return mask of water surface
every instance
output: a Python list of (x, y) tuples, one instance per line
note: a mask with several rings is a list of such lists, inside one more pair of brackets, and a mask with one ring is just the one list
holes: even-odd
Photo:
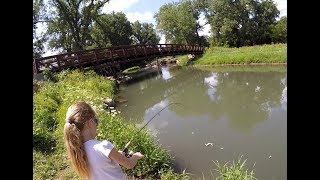
[(242, 159), (247, 159), (247, 168), (253, 169), (257, 178), (269, 180), (275, 179), (280, 180), (287, 179), (287, 79), (286, 66), (276, 67), (263, 66), (259, 67), (218, 68), (201, 70), (192, 68), (162, 67), (159, 75), (132, 83), (121, 86), (119, 96), (128, 100), (125, 104), (120, 105), (121, 115), (128, 120), (134, 122), (139, 128), (160, 110), (170, 103), (181, 103), (183, 106), (173, 105), (168, 107), (150, 122), (147, 128), (155, 137), (175, 158), (174, 164), (177, 171), (186, 169), (191, 174), (193, 179), (204, 177), (208, 179), (212, 179), (210, 171), (214, 172), (215, 167), (212, 161), (218, 161), (222, 163), (238, 159), (242, 155)]

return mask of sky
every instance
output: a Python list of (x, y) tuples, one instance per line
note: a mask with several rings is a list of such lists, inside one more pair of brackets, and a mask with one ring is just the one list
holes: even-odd
[[(112, 11), (117, 12), (121, 12), (125, 13), (129, 21), (133, 23), (137, 20), (141, 21), (139, 22), (153, 23), (155, 28), (156, 23), (155, 22), (154, 14), (157, 13), (162, 5), (173, 2), (179, 2), (179, 0), (111, 0), (103, 7), (102, 11), (105, 13), (111, 13)], [(280, 12), (280, 17), (287, 16), (287, 0), (273, 0), (277, 5), (277, 7)], [(203, 29), (198, 35), (210, 35), (210, 25), (205, 25)], [(42, 56), (47, 56), (56, 54), (58, 52), (52, 52), (46, 49), (46, 53)], [(205, 24), (205, 20), (203, 15), (201, 15), (199, 21), (200, 25)], [(39, 32), (46, 29), (42, 27), (38, 27), (37, 32)], [(162, 35), (160, 43), (164, 43), (166, 41)]]

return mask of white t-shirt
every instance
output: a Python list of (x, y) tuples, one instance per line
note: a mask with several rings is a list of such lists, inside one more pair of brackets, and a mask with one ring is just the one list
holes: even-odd
[(110, 142), (106, 140), (105, 140), (101, 142), (97, 140), (89, 140), (84, 143), (85, 150), (88, 158), (90, 169), (90, 180), (125, 180), (125, 178), (121, 168), (120, 165), (109, 158), (109, 154), (114, 147), (114, 145)]

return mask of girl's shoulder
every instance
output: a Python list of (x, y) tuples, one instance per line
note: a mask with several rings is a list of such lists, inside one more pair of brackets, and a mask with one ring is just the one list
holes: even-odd
[(85, 144), (90, 145), (88, 144), (93, 145), (99, 144), (102, 142), (94, 139), (92, 139), (87, 141), (83, 144), (87, 145)]
[(107, 140), (104, 140), (99, 143), (99, 144), (106, 148), (106, 147), (113, 148), (114, 146), (111, 142)]
[(85, 141), (85, 146), (87, 147), (91, 147), (98, 150), (108, 149), (112, 150), (114, 147), (114, 146), (110, 141), (106, 140), (101, 141), (93, 139), (91, 140), (90, 140), (86, 142)]

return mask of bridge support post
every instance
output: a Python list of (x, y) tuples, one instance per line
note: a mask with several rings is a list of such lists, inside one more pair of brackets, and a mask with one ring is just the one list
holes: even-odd
[(158, 58), (156, 58), (157, 64), (158, 69), (159, 67), (159, 63)]
[(117, 71), (115, 67), (113, 67), (112, 70), (112, 72), (114, 79), (117, 79)]

